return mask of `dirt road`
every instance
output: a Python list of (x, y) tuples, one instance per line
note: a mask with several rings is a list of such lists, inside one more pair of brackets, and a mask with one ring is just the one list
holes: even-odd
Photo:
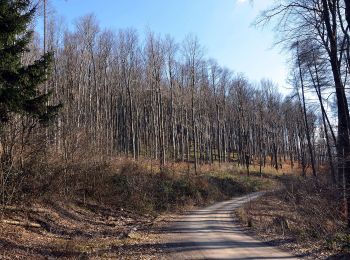
[(251, 237), (238, 226), (233, 223), (232, 214), (233, 209), (238, 207), (252, 199), (257, 198), (262, 193), (255, 193), (246, 196), (237, 198), (208, 207), (203, 209), (190, 212), (188, 214), (176, 217), (166, 231), (165, 240), (167, 256), (171, 259), (300, 259), (269, 245)]

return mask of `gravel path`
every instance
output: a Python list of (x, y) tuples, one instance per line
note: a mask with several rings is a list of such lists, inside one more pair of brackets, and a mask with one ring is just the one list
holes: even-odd
[(232, 210), (249, 201), (262, 195), (263, 193), (258, 192), (249, 195), (233, 199), (229, 201), (219, 203), (203, 209), (190, 212), (185, 215), (181, 215), (172, 220), (170, 225), (165, 231), (164, 241), (167, 258), (172, 259), (301, 259), (292, 255), (277, 248), (273, 247), (250, 236), (240, 227), (233, 222), (232, 217)]

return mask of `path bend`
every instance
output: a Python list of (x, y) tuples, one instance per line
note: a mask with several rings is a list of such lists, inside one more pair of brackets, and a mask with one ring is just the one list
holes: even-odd
[(209, 207), (202, 209), (193, 211), (186, 214), (177, 216), (171, 223), (165, 232), (165, 241), (168, 259), (215, 259), (219, 260), (230, 259), (291, 259), (300, 259), (290, 254), (275, 247), (271, 246), (248, 235), (243, 229), (233, 222), (232, 215), (233, 210), (252, 200), (257, 198), (263, 194), (263, 192), (257, 192), (227, 201), (215, 204)]

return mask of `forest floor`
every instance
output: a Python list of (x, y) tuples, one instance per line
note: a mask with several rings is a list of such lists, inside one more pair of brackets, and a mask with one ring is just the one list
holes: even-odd
[(315, 184), (314, 179), (301, 179), (286, 177), (282, 182), (287, 182), (286, 186), (282, 189), (267, 193), (261, 197), (246, 204), (234, 212), (237, 221), (242, 227), (246, 228), (261, 240), (268, 243), (293, 252), (298, 255), (302, 255), (310, 259), (350, 259), (350, 235), (346, 230), (346, 225), (345, 218), (339, 215), (339, 205), (336, 198), (336, 191), (328, 185), (320, 184)]
[(21, 226), (8, 223), (0, 223), (0, 259), (78, 259), (127, 259), (131, 258), (146, 259), (157, 259), (157, 255), (162, 251), (158, 248), (145, 248), (137, 246), (145, 243), (143, 241), (155, 241), (156, 237), (149, 233), (149, 231), (156, 220), (155, 217), (148, 215), (141, 215), (122, 209), (117, 210), (92, 204), (87, 205), (67, 204), (57, 203), (50, 206), (40, 206), (36, 207), (41, 212), (29, 212), (21, 211), (16, 213), (15, 218), (13, 214), (6, 214), (5, 218), (19, 221), (24, 224)]
[[(205, 170), (197, 175), (169, 172), (160, 174), (142, 170), (139, 166), (132, 168), (132, 173), (128, 173), (124, 167), (112, 176), (116, 183), (117, 189), (109, 194), (109, 199), (103, 192), (103, 199), (109, 203), (102, 203), (92, 199), (63, 199), (59, 197), (47, 196), (29, 205), (25, 204), (5, 207), (0, 220), (0, 259), (123, 259), (160, 259), (164, 252), (160, 236), (155, 230), (166, 223), (171, 214), (181, 212), (228, 199), (240, 195), (267, 189), (272, 189), (276, 184), (274, 177), (268, 175), (247, 177), (244, 170), (230, 166), (220, 166), (220, 170), (212, 168)], [(114, 204), (110, 202), (117, 192), (121, 192), (122, 187), (128, 194), (121, 194)], [(109, 176), (105, 180), (110, 182)]]

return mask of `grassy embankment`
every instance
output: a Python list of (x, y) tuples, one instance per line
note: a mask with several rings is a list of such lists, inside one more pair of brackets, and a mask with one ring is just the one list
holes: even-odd
[(242, 194), (272, 188), (275, 184), (274, 178), (265, 172), (264, 177), (257, 177), (253, 168), (251, 177), (247, 177), (244, 168), (237, 168), (231, 164), (213, 165), (202, 165), (198, 174), (194, 173), (191, 166), (185, 163), (170, 164), (161, 171), (154, 161), (145, 161), (137, 163), (119, 158), (102, 163), (95, 161), (77, 161), (66, 164), (52, 163), (45, 165), (32, 165), (23, 181), (16, 186), (16, 191), (11, 204), (5, 207), (0, 225), (0, 259), (44, 259), (50, 257), (73, 259), (80, 258), (122, 258), (126, 256), (140, 256), (155, 255), (160, 252), (159, 248), (146, 247), (142, 244), (157, 238), (148, 232), (159, 215), (168, 212), (174, 212), (195, 206), (201, 206)]
[(319, 259), (350, 259), (350, 235), (346, 227), (346, 220), (341, 202), (339, 190), (327, 180), (321, 176), (321, 180), (316, 181), (311, 177), (307, 179), (295, 176), (285, 176), (280, 180), (284, 184), (282, 189), (265, 195), (257, 200), (236, 211), (236, 215), (241, 223), (248, 227), (265, 240), (277, 245), (293, 250), (297, 253)]

